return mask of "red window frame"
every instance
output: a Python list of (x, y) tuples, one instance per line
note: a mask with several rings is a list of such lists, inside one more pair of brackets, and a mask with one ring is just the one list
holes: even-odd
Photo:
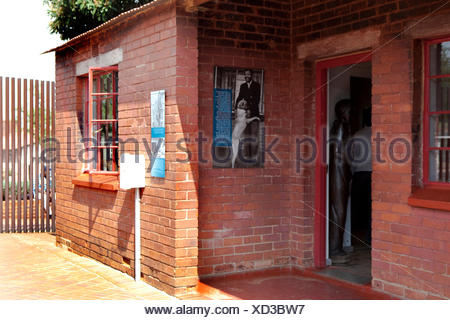
[[(117, 74), (118, 70), (118, 66), (112, 66), (108, 67), (93, 67), (89, 68), (88, 76), (85, 80), (85, 94), (83, 98), (85, 115), (84, 120), (85, 134), (85, 138), (89, 138), (85, 145), (85, 149), (89, 155), (93, 152), (97, 152), (96, 159), (97, 159), (96, 164), (90, 163), (88, 168), (84, 171), (87, 173), (114, 175), (119, 175), (118, 160), (118, 156), (114, 150), (114, 149), (118, 150), (118, 129), (115, 124), (119, 123), (117, 118), (107, 119), (98, 118), (94, 119), (93, 114), (94, 102), (96, 102), (96, 116), (101, 115), (101, 101), (102, 97), (113, 97), (112, 102), (112, 113), (114, 117), (117, 113), (117, 99), (113, 98), (118, 95), (118, 91), (114, 92), (114, 88), (118, 88), (116, 81), (118, 81)], [(112, 123), (112, 144), (105, 146), (99, 145), (98, 141), (101, 141), (100, 130), (96, 134), (93, 134), (93, 128), (97, 123), (105, 124)], [(113, 92), (101, 92), (100, 81), (96, 81), (96, 89), (94, 93), (94, 80), (106, 74), (112, 74), (113, 88)], [(112, 170), (101, 170), (101, 163), (102, 149), (112, 149)], [(92, 143), (97, 140), (96, 144)]]
[[(424, 184), (427, 185), (450, 187), (450, 182), (442, 182), (430, 181), (430, 151), (435, 150), (446, 150), (450, 152), (450, 147), (434, 147), (430, 146), (430, 123), (432, 115), (441, 115), (450, 114), (450, 110), (446, 111), (430, 111), (430, 86), (431, 80), (436, 79), (450, 78), (450, 74), (445, 74), (431, 75), (430, 64), (430, 46), (440, 43), (450, 41), (450, 36), (445, 38), (441, 38), (424, 41), (424, 77), (425, 81), (424, 86), (424, 122), (423, 129), (424, 127), (423, 138), (423, 162)], [(449, 174), (450, 166), (447, 162), (446, 167), (447, 176)]]

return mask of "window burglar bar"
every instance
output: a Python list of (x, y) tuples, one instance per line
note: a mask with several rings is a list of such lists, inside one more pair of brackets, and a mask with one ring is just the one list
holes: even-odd
[(445, 39), (437, 39), (425, 42), (425, 80), (424, 137), (424, 182), (427, 184), (448, 185), (450, 182), (450, 79), (450, 38)]
[(85, 116), (87, 131), (85, 136), (89, 137), (86, 148), (92, 156), (94, 156), (95, 162), (87, 171), (91, 173), (110, 174), (118, 174), (118, 141), (117, 137), (118, 131), (117, 107), (118, 91), (118, 66), (113, 66), (104, 68), (90, 68), (86, 86), (87, 86), (85, 102)]

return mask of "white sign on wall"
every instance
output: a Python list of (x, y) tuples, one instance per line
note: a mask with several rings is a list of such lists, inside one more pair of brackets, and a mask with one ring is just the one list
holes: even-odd
[(145, 188), (145, 176), (146, 170), (145, 163), (145, 159), (144, 155), (138, 155), (126, 153), (122, 153), (120, 159), (120, 188), (125, 190), (135, 188)]

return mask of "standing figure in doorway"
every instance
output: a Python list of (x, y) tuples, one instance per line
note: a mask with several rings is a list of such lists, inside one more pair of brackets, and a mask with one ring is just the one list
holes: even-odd
[[(247, 103), (248, 112), (247, 113), (247, 117), (250, 118), (256, 117), (261, 118), (259, 106), (260, 102), (261, 91), (261, 87), (259, 83), (253, 80), (253, 74), (251, 70), (245, 70), (244, 74), (245, 82), (240, 85), (239, 93), (235, 103), (236, 108), (241, 100), (245, 100)], [(249, 162), (253, 164), (257, 164), (258, 160), (259, 134), (259, 121), (252, 121), (245, 129), (243, 134), (250, 139), (251, 143), (247, 147), (246, 153), (243, 158)], [(252, 163), (255, 161), (257, 163)]]
[(346, 156), (346, 144), (351, 135), (350, 124), (351, 101), (347, 99), (338, 101), (335, 108), (336, 119), (331, 130), (329, 174), (329, 194), (330, 198), (329, 205), (329, 253), (333, 264), (344, 264), (350, 262), (350, 257), (343, 249), (343, 241), (348, 204), (351, 175), (351, 170)]
[(354, 141), (359, 140), (360, 143), (352, 143), (352, 171), (353, 175), (352, 179), (351, 196), (352, 230), (357, 229), (362, 229), (362, 233), (358, 235), (357, 240), (363, 242), (364, 245), (370, 245), (371, 241), (371, 212), (372, 208), (371, 189), (372, 163), (371, 140), (372, 133), (371, 128), (371, 109), (367, 108), (363, 110), (363, 121), (364, 127), (355, 133), (352, 138)]

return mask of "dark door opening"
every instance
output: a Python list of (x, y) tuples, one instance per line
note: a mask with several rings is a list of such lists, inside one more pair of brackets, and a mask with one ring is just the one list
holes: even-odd
[[(321, 92), (326, 95), (326, 100), (321, 96), (322, 110), (326, 112), (326, 120), (321, 122), (327, 126), (327, 141), (331, 144), (322, 150), (327, 150), (326, 170), (322, 181), (326, 184), (321, 190), (327, 194), (322, 200), (322, 209), (326, 216), (324, 235), (325, 249), (325, 262), (323, 266), (329, 266), (317, 272), (359, 284), (368, 284), (371, 280), (371, 252), (370, 248), (371, 224), (371, 121), (372, 108), (371, 103), (371, 60), (366, 58), (365, 62), (353, 61), (347, 57), (342, 59), (342, 65), (335, 61), (328, 66), (324, 64), (326, 73), (322, 72), (323, 78), (326, 74), (326, 89)], [(343, 146), (352, 145), (348, 148), (341, 149), (347, 154), (342, 154), (346, 159), (335, 155), (337, 149), (332, 147), (333, 142), (339, 143), (342, 137)], [(336, 159), (347, 161), (346, 166), (340, 164), (336, 166)], [(342, 107), (342, 103), (347, 103), (348, 107)], [(349, 112), (349, 116), (343, 116)], [(361, 137), (365, 142), (361, 143)]]
[[(352, 173), (350, 206), (352, 215), (351, 224), (353, 246), (357, 248), (367, 248), (371, 243), (371, 190), (372, 162), (368, 160), (364, 163), (357, 163), (353, 166)], [(371, 139), (371, 122), (372, 107), (371, 100), (371, 90), (372, 86), (371, 79), (362, 77), (350, 77), (350, 98), (352, 102), (352, 121), (351, 123), (352, 135), (355, 139), (360, 138), (366, 138)], [(367, 158), (372, 153), (366, 152)], [(371, 147), (371, 143), (366, 146)], [(356, 162), (360, 159), (354, 159)]]

